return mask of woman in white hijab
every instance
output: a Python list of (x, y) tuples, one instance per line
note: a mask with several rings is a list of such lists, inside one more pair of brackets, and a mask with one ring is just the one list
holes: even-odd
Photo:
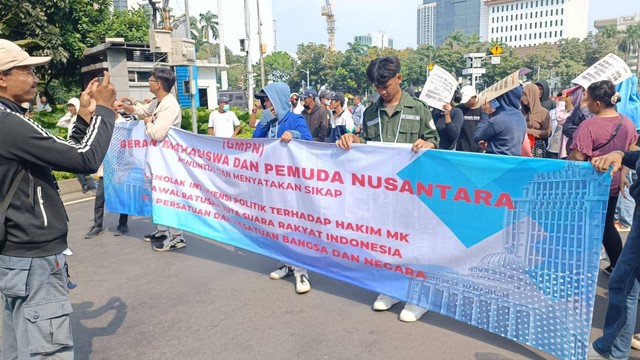
[(56, 125), (59, 127), (66, 128), (68, 129), (67, 138), (71, 135), (77, 116), (77, 112), (79, 108), (80, 102), (78, 98), (72, 98), (67, 102), (68, 111), (63, 117), (59, 119)]

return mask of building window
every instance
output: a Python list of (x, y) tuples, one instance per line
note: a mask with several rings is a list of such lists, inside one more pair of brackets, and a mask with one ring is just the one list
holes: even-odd
[(556, 9), (556, 14), (554, 15), (558, 16), (559, 14), (559, 9)]
[(564, 36), (562, 34), (562, 30), (560, 30), (560, 37)]
[(556, 28), (558, 25), (558, 21), (556, 18), (555, 23)]
[(560, 26), (563, 26), (563, 19), (561, 19), (560, 22)]
[(535, 36), (533, 36), (534, 40), (537, 39), (537, 33), (532, 34)]
[(554, 34), (554, 37), (557, 37), (558, 35), (558, 31), (556, 30)]
[(564, 8), (561, 8), (563, 9), (559, 9), (561, 10), (560, 13), (562, 16), (564, 13)]

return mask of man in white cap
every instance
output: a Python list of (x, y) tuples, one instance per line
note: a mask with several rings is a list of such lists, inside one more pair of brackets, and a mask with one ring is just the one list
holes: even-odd
[(229, 99), (222, 95), (218, 100), (218, 109), (211, 112), (209, 116), (208, 129), (208, 135), (213, 135), (213, 136), (229, 138), (237, 136), (241, 129), (241, 124), (235, 113), (230, 110)]
[(481, 149), (477, 142), (474, 141), (474, 133), (479, 121), (489, 115), (482, 113), (476, 90), (472, 85), (466, 85), (461, 88), (462, 99), (457, 107), (462, 110), (464, 121), (461, 129), (456, 148), (457, 151), (476, 152), (481, 152)]
[(69, 315), (73, 311), (68, 294), (68, 277), (64, 252), (67, 248), (67, 221), (64, 206), (58, 194), (51, 169), (59, 169), (76, 173), (92, 173), (98, 170), (108, 148), (115, 123), (115, 113), (111, 108), (116, 94), (106, 71), (102, 83), (93, 79), (81, 95), (77, 122), (70, 139), (66, 141), (49, 133), (33, 121), (22, 115), (27, 110), (19, 104), (32, 100), (36, 96), (39, 80), (34, 71), (34, 66), (47, 64), (51, 57), (33, 57), (10, 41), (0, 39), (0, 121), (3, 125), (0, 135), (0, 195), (3, 199), (0, 223), (0, 291), (4, 297), (3, 316), (3, 335), (1, 352), (3, 359), (41, 359), (45, 358), (74, 359), (72, 334)]

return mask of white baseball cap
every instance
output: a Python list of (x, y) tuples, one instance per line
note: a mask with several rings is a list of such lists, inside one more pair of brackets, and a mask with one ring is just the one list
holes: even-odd
[(467, 103), (472, 97), (477, 96), (477, 93), (475, 88), (471, 85), (466, 85), (461, 88), (461, 94), (462, 98), (461, 99), (461, 103)]
[(13, 42), (4, 39), (0, 39), (0, 71), (5, 71), (18, 66), (35, 66), (47, 64), (51, 59), (51, 57), (33, 57)]

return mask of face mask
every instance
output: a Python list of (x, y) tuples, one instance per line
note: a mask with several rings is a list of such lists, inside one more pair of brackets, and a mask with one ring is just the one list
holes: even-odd
[(330, 104), (330, 100), (328, 99), (322, 99), (323, 104), (327, 106), (331, 105)]
[(228, 105), (223, 105), (223, 107), (222, 108), (224, 112), (226, 112), (230, 110), (230, 106), (227, 104)]

